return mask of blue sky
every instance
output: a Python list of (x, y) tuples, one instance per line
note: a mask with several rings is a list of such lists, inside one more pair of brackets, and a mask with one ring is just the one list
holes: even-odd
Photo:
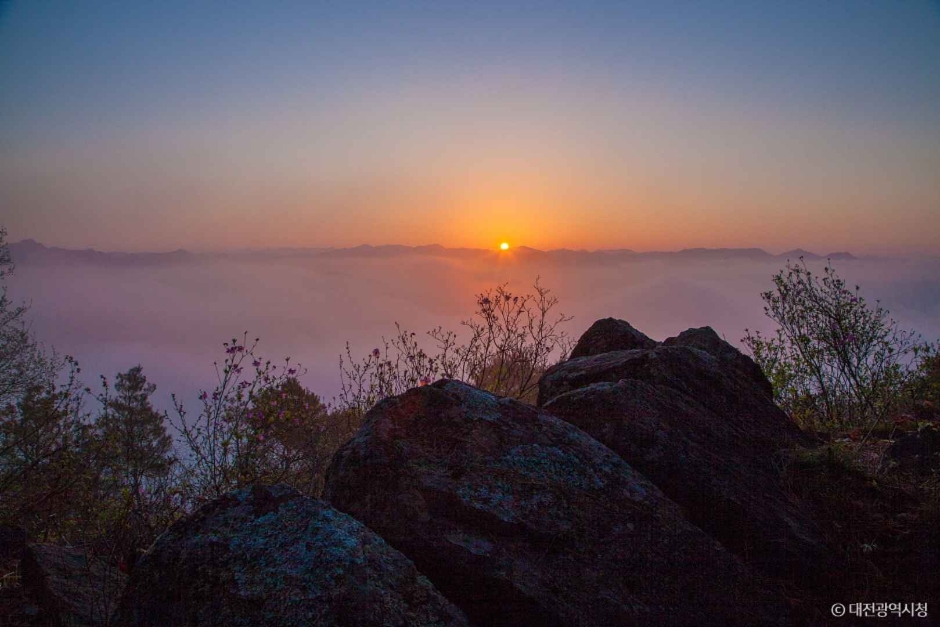
[(209, 248), (399, 243), (485, 246), (504, 238), (536, 246), (667, 248), (701, 245), (845, 248), (876, 252), (940, 252), (940, 3), (927, 1), (723, 2), (374, 2), (61, 2), (51, 1), (0, 4), (0, 210), (13, 238), (32, 237), (52, 244), (117, 249)]

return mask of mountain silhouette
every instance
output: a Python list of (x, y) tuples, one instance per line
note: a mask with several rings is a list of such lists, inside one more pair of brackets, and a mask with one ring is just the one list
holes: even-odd
[(128, 265), (149, 265), (186, 262), (203, 259), (235, 259), (258, 260), (295, 257), (335, 259), (340, 258), (392, 258), (416, 256), (467, 259), (474, 258), (506, 258), (514, 260), (535, 260), (563, 264), (607, 264), (628, 261), (656, 260), (699, 261), (743, 260), (762, 261), (777, 259), (798, 259), (815, 260), (827, 258), (833, 260), (850, 261), (858, 258), (847, 252), (837, 252), (826, 255), (819, 255), (799, 248), (776, 255), (759, 248), (690, 248), (677, 251), (660, 251), (638, 252), (629, 249), (577, 250), (565, 248), (542, 250), (522, 245), (513, 247), (507, 251), (472, 248), (450, 248), (435, 244), (417, 246), (395, 245), (362, 245), (344, 248), (322, 247), (296, 247), (251, 249), (222, 252), (193, 253), (182, 249), (166, 252), (105, 252), (92, 249), (72, 249), (46, 246), (32, 239), (25, 239), (8, 245), (15, 262), (30, 264), (57, 263), (78, 263)]

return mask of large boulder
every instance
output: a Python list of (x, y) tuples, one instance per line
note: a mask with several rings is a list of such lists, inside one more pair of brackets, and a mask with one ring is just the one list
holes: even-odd
[(654, 348), (658, 343), (637, 330), (625, 321), (612, 318), (605, 318), (597, 321), (582, 335), (569, 357), (573, 358), (594, 355), (618, 350), (647, 349)]
[(662, 344), (666, 346), (684, 346), (700, 349), (718, 359), (724, 366), (733, 370), (746, 379), (751, 381), (755, 387), (761, 391), (769, 398), (773, 398), (773, 387), (759, 366), (752, 360), (719, 336), (712, 328), (707, 326), (699, 328), (691, 328), (681, 333), (676, 337), (667, 338)]
[(601, 382), (560, 395), (545, 405), (546, 411), (584, 430), (617, 453), (646, 476), (670, 498), (684, 507), (687, 518), (756, 568), (773, 577), (824, 585), (835, 564), (815, 523), (783, 492), (779, 473), (767, 456), (754, 452), (746, 429), (707, 409), (688, 396), (667, 387), (628, 378), (615, 383)]
[(48, 544), (31, 544), (26, 549), (21, 565), (22, 585), (26, 594), (37, 602), (41, 610), (40, 623), (54, 625), (72, 625), (76, 627), (92, 627), (107, 624), (126, 584), (127, 576), (101, 559), (88, 555), (84, 550)]
[(753, 374), (743, 367), (738, 359), (729, 359), (726, 351), (735, 351), (742, 360), (751, 360), (719, 338), (719, 344), (710, 352), (696, 346), (660, 345), (652, 349), (639, 349), (610, 352), (568, 360), (549, 368), (539, 381), (538, 405), (543, 406), (552, 399), (565, 393), (597, 383), (633, 379), (668, 388), (693, 399), (701, 406), (741, 429), (756, 452), (765, 455), (796, 445), (808, 445), (812, 442), (780, 408), (775, 405), (765, 386), (755, 381)]
[(413, 563), (356, 520), (286, 486), (256, 486), (227, 494), (173, 525), (137, 564), (116, 616), (117, 626), (185, 626), (208, 625), (243, 626), (333, 625), (352, 626), (467, 626), (466, 617), (435, 590), (428, 580), (417, 571)]
[(541, 380), (539, 401), (546, 411), (584, 430), (623, 457), (686, 510), (689, 519), (765, 574), (793, 581), (819, 581), (834, 562), (812, 518), (792, 501), (783, 490), (777, 461), (782, 450), (813, 443), (773, 401), (770, 385), (755, 363), (719, 337), (711, 328), (689, 330), (653, 349), (618, 351), (568, 360), (549, 369)]
[(463, 609), (475, 625), (701, 625), (769, 625), (787, 623), (788, 608), (758, 586), (752, 573), (718, 543), (684, 519), (680, 508), (612, 451), (577, 428), (529, 405), (496, 396), (454, 381), (441, 381), (383, 401), (370, 411), (358, 435), (337, 452), (327, 474), (325, 497), (336, 507), (362, 521), (413, 560), (443, 594)]

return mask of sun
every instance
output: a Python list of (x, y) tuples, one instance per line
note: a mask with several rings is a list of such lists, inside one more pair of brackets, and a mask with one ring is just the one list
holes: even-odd
[(507, 251), (509, 248), (510, 247), (508, 243), (506, 242), (502, 242), (499, 247), (501, 251)]

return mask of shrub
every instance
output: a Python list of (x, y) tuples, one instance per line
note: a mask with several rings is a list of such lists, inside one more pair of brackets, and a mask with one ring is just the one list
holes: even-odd
[(246, 333), (241, 340), (237, 338), (223, 344), (226, 356), (221, 366), (215, 362), (218, 383), (212, 392), (201, 390), (198, 396), (202, 406), (197, 416), (191, 420), (176, 395), (172, 395), (176, 418), (170, 422), (179, 435), (185, 452), (181, 460), (184, 466), (184, 490), (188, 499), (197, 502), (216, 498), (235, 488), (254, 482), (278, 482), (282, 477), (283, 460), (277, 442), (267, 437), (266, 416), (257, 416), (253, 408), (254, 398), (265, 389), (277, 387), (298, 371), (286, 359), (280, 373), (277, 365), (256, 355), (258, 338), (249, 346)]
[(14, 267), (5, 241), (6, 231), (0, 227), (0, 520), (28, 532), (29, 537), (48, 542), (84, 543), (108, 537), (113, 527), (99, 534), (101, 521), (116, 518), (115, 510), (102, 495), (101, 489), (106, 471), (105, 452), (101, 435), (83, 408), (84, 394), (79, 379), (80, 368), (73, 358), (45, 352), (30, 333), (26, 321), (27, 306), (13, 304), (8, 297), (4, 280)]
[(912, 417), (920, 423), (940, 421), (940, 353), (931, 350), (920, 362), (916, 375), (911, 383), (909, 390), (909, 397)]
[(171, 422), (181, 439), (183, 474), (181, 487), (189, 506), (215, 498), (233, 489), (256, 483), (289, 483), (308, 494), (317, 495), (322, 488), (323, 473), (333, 452), (353, 434), (359, 423), (343, 413), (332, 411), (314, 394), (303, 388), (296, 378), (304, 373), (302, 367), (292, 365), (288, 357), (280, 367), (256, 353), (258, 340), (249, 345), (246, 334), (241, 340), (235, 339), (224, 344), (226, 357), (221, 367), (216, 363), (218, 384), (212, 392), (202, 391), (199, 396), (202, 407), (195, 419), (190, 419), (181, 403), (173, 395), (176, 417)]
[(915, 332), (901, 329), (877, 300), (873, 308), (862, 297), (859, 286), (850, 291), (828, 263), (821, 276), (813, 275), (802, 259), (796, 264), (787, 263), (786, 269), (773, 276), (775, 289), (762, 293), (766, 315), (779, 324), (773, 336), (747, 330), (743, 342), (773, 384), (776, 401), (801, 424), (808, 427), (873, 428), (897, 410), (907, 388), (921, 361), (933, 351)]
[(265, 388), (256, 395), (253, 406), (255, 419), (265, 422), (264, 430), (278, 445), (283, 456), (282, 465), (288, 470), (282, 480), (306, 494), (317, 497), (322, 493), (326, 469), (335, 451), (354, 435), (361, 423), (352, 416), (336, 411), (325, 405), (317, 395), (303, 387), (296, 378), (289, 377), (276, 387)]
[(341, 409), (359, 417), (380, 400), (441, 378), (457, 379), (497, 394), (534, 402), (539, 377), (553, 363), (566, 358), (575, 342), (559, 327), (572, 319), (564, 314), (553, 314), (558, 299), (536, 279), (533, 293), (521, 295), (510, 292), (505, 283), (477, 295), (475, 316), (461, 323), (469, 333), (468, 342), (461, 344), (456, 332), (437, 327), (426, 334), (437, 348), (429, 354), (419, 344), (416, 334), (402, 329), (396, 322), (396, 334), (361, 360), (354, 359), (348, 342), (345, 357), (340, 357), (341, 392), (339, 400)]
[(81, 410), (82, 399), (77, 378), (79, 370), (74, 360), (67, 358), (63, 384), (46, 386), (32, 385), (16, 401), (0, 409), (0, 517), (4, 522), (27, 530), (31, 536), (47, 541), (71, 537), (74, 530), (76, 505), (81, 501), (94, 472), (92, 452), (94, 439), (86, 417)]

